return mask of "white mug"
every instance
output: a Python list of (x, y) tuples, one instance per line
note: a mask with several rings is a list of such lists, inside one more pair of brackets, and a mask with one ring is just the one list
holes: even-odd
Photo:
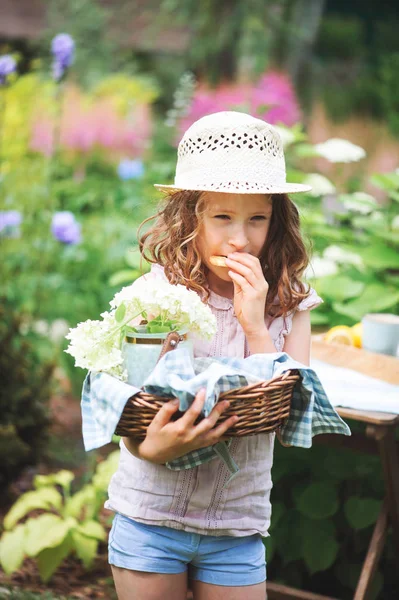
[(372, 352), (396, 356), (399, 343), (399, 315), (384, 313), (371, 313), (365, 315), (362, 320), (363, 327), (362, 338), (362, 347)]

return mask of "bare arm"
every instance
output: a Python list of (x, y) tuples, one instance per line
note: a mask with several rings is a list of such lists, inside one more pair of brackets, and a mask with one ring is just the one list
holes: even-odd
[(294, 359), (306, 365), (310, 364), (311, 331), (310, 317), (310, 313), (309, 309), (304, 311), (296, 311), (293, 318), (292, 329), (290, 333), (286, 338), (283, 350), (285, 352)]

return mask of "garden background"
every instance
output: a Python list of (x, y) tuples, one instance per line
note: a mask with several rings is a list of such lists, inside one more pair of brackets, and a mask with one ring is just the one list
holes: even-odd
[[(295, 199), (314, 258), (305, 275), (325, 301), (312, 315), (314, 331), (358, 323), (366, 312), (398, 312), (399, 306), (399, 86), (397, 76), (399, 57), (398, 21), (395, 2), (299, 0), (149, 1), (42, 0), (15, 3), (3, 0), (0, 9), (0, 455), (1, 514), (4, 518), (0, 548), (0, 598), (115, 598), (106, 558), (106, 536), (112, 517), (102, 509), (108, 482), (118, 460), (116, 443), (86, 454), (82, 444), (79, 399), (84, 373), (65, 352), (65, 334), (80, 321), (98, 318), (116, 292), (141, 273), (136, 234), (139, 223), (154, 212), (159, 196), (152, 183), (172, 181), (179, 134), (197, 118), (222, 109), (243, 110), (279, 126), (284, 141), (289, 180), (313, 184), (313, 191)], [(269, 579), (343, 599), (351, 598), (383, 494), (382, 476), (375, 458), (322, 447), (307, 450), (276, 448), (271, 536), (266, 541)], [(393, 546), (389, 539), (374, 582), (373, 598), (388, 600), (399, 597)]]

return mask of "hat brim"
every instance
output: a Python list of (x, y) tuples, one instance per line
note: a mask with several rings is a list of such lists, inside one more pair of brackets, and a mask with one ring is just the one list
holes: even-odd
[(291, 194), (311, 191), (312, 187), (308, 185), (296, 183), (286, 183), (282, 185), (274, 185), (254, 190), (254, 189), (249, 190), (246, 188), (238, 189), (235, 187), (231, 189), (215, 190), (215, 188), (207, 187), (206, 186), (199, 188), (194, 186), (190, 187), (181, 188), (174, 185), (154, 184), (155, 188), (166, 193), (184, 191), (217, 191), (221, 193), (252, 194), (256, 193), (275, 194)]

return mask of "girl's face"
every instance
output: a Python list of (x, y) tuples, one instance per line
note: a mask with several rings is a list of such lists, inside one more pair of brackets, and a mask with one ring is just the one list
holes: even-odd
[(272, 211), (272, 198), (264, 194), (238, 194), (215, 192), (204, 192), (205, 206), (197, 241), (202, 260), (208, 269), (208, 281), (212, 290), (212, 282), (220, 288), (225, 287), (223, 282), (228, 282), (232, 285), (232, 281), (228, 274), (228, 269), (212, 265), (209, 260), (211, 255), (226, 256), (233, 252), (244, 252), (259, 257), (267, 237)]

